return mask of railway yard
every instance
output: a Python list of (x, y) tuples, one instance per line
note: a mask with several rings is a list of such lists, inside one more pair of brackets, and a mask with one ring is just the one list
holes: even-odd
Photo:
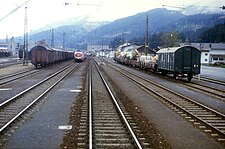
[(201, 76), (194, 78), (189, 82), (185, 79), (175, 79), (168, 76), (164, 76), (140, 69), (126, 66), (118, 63), (111, 59), (95, 57), (90, 57), (82, 62), (74, 62), (74, 60), (70, 60), (38, 69), (31, 65), (25, 66), (21, 64), (11, 65), (0, 69), (0, 148), (108, 148), (152, 148), (156, 149), (160, 148), (167, 149), (221, 149), (225, 147), (225, 69), (221, 68), (205, 66), (201, 66)]

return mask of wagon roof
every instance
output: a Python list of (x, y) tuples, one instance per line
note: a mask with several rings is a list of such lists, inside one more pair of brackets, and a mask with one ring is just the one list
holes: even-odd
[(192, 46), (182, 46), (180, 47), (170, 47), (161, 49), (156, 53), (173, 53), (182, 48), (186, 47), (190, 47), (198, 50), (198, 49)]

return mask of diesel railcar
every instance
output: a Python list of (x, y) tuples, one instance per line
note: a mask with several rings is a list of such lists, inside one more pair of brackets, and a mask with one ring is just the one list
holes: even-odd
[(75, 51), (74, 54), (74, 58), (75, 62), (82, 62), (85, 58), (85, 53), (79, 50), (80, 51)]

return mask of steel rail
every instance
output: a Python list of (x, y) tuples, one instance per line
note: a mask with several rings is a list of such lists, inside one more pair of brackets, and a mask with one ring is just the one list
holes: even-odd
[(89, 149), (90, 149), (94, 148), (92, 147), (93, 143), (92, 139), (93, 135), (92, 130), (93, 130), (92, 125), (92, 65), (90, 64), (90, 60), (89, 62)]
[[(6, 80), (2, 82), (0, 82), (0, 85), (3, 85), (10, 82), (17, 80), (22, 78), (27, 77), (36, 73), (38, 73), (44, 70), (39, 70), (41, 71), (37, 70), (34, 70), (34, 71), (27, 74), (22, 75), (11, 79)], [(7, 77), (8, 78), (11, 76)], [(15, 74), (14, 76), (16, 76)], [(13, 77), (12, 75), (11, 77)], [(26, 72), (25, 71), (25, 73), (26, 73)], [(19, 74), (18, 73), (18, 75), (19, 75)]]
[(23, 95), (32, 89), (33, 89), (41, 84), (55, 76), (65, 70), (71, 66), (71, 65), (68, 66), (55, 73), (39, 82), (30, 87), (14, 96), (7, 100), (1, 103), (0, 104), (0, 108), (4, 108), (2, 107), (9, 103), (16, 99), (17, 98)]
[[(184, 99), (186, 99), (205, 108), (208, 110), (212, 111), (218, 115), (223, 116), (221, 117), (225, 117), (225, 115), (217, 111), (202, 104), (196, 101), (195, 101), (192, 99), (185, 96), (170, 89), (165, 87), (165, 86), (158, 84), (146, 78), (141, 77), (131, 72), (128, 72), (128, 71), (123, 69), (124, 68), (119, 68), (121, 69), (124, 71), (125, 71), (139, 78), (144, 80), (145, 81), (146, 81), (159, 87), (166, 90), (171, 93), (176, 95), (176, 96), (180, 97)], [(113, 68), (119, 71), (117, 68), (116, 69), (114, 65)], [(126, 74), (121, 71), (120, 72), (124, 74)]]
[(217, 98), (221, 98), (219, 99), (225, 100), (225, 90), (223, 90), (212, 87), (200, 84), (192, 82), (192, 84), (188, 83), (189, 84), (182, 83), (182, 85), (187, 86), (185, 87), (197, 90), (202, 91), (206, 94), (208, 94), (212, 96), (215, 96)]
[[(46, 90), (34, 100), (28, 105), (24, 108), (9, 121), (3, 126), (0, 128), (0, 133), (1, 133), (7, 128), (19, 117), (33, 105), (44, 96), (54, 87), (62, 80), (74, 70), (78, 65), (77, 65), (68, 72), (64, 75), (57, 81)], [(68, 68), (70, 67), (65, 67)], [(61, 70), (60, 72), (62, 72)], [(47, 81), (46, 79), (45, 81)]]
[[(212, 129), (219, 133), (220, 135), (225, 136), (225, 132), (224, 132), (210, 124), (196, 115), (195, 115), (179, 105), (175, 103), (166, 97), (165, 97), (152, 89), (140, 82), (136, 80), (132, 77), (128, 75), (120, 70), (116, 68), (114, 67), (116, 66), (111, 66), (115, 69), (128, 78), (136, 83), (150, 91), (161, 98), (178, 108), (192, 116), (196, 119), (200, 121), (211, 128)], [(200, 103), (193, 100), (178, 93), (161, 85), (157, 84), (154, 82), (142, 77), (140, 77), (135, 74), (131, 72), (129, 72), (125, 70), (122, 70), (129, 73), (141, 79), (150, 83), (154, 84), (154, 85), (166, 90), (167, 91), (181, 98), (191, 102), (203, 108), (204, 108), (210, 112), (211, 112), (219, 116), (224, 119), (225, 119), (225, 115), (221, 113)], [(122, 69), (121, 67), (120, 69)]]
[[(219, 84), (220, 85), (225, 86), (225, 81), (215, 79), (206, 77), (200, 77), (201, 82), (202, 81), (210, 82), (215, 84)], [(194, 77), (195, 79), (199, 79), (198, 77)]]
[(102, 81), (103, 81), (105, 86), (106, 86), (107, 90), (109, 93), (120, 114), (121, 115), (123, 120), (126, 125), (126, 126), (131, 134), (132, 138), (134, 141), (136, 145), (139, 149), (142, 149), (142, 147), (140, 143), (135, 134), (126, 118), (119, 105), (109, 86), (101, 72), (98, 67), (96, 63), (95, 64), (95, 65), (101, 77)]
[(27, 70), (18, 72), (8, 75), (7, 75), (0, 77), (0, 80), (4, 79), (18, 75), (24, 73), (31, 71), (32, 70)]

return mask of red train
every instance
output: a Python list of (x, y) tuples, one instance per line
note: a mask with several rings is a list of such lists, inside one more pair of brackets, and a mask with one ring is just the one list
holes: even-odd
[(83, 52), (78, 50), (78, 52), (77, 50), (74, 54), (74, 58), (75, 62), (81, 62), (86, 58), (86, 54)]
[(51, 48), (50, 48), (46, 46), (34, 46), (31, 50), (31, 62), (36, 68), (41, 67), (43, 67), (51, 64), (58, 63), (58, 62), (66, 60), (74, 58), (73, 57), (73, 52), (69, 51), (64, 51), (59, 49)]

